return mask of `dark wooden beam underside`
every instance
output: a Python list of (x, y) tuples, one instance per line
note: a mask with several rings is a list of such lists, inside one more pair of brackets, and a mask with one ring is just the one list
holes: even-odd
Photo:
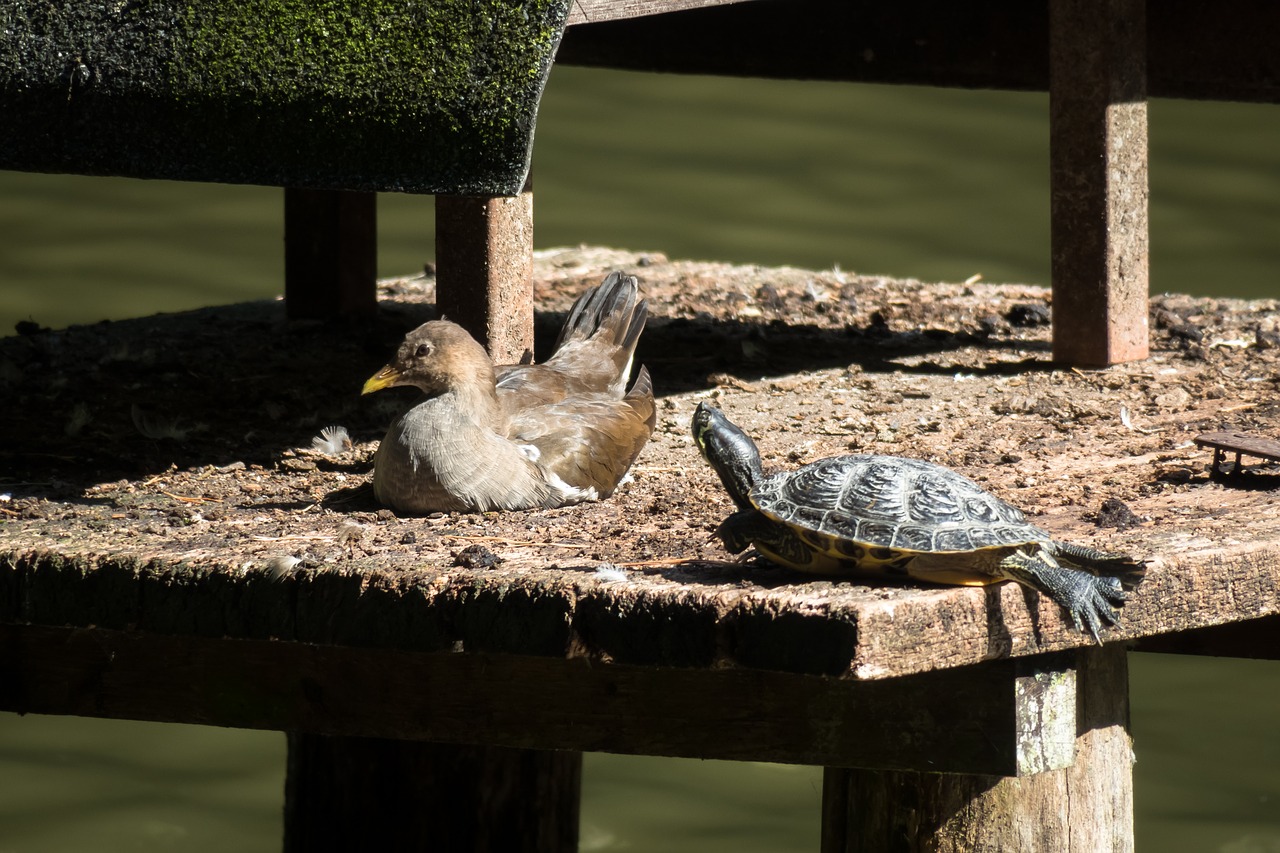
[(1142, 638), (1135, 643), (1133, 650), (1143, 652), (1185, 654), (1265, 660), (1280, 660), (1280, 616), (1272, 615), (1261, 618)]
[[(1049, 83), (1048, 4), (1011, 0), (982, 0), (976, 3), (922, 0), (888, 4), (826, 0), (760, 0), (753, 2), (608, 22), (580, 24), (567, 28), (555, 60), (562, 64), (653, 71), (1038, 91), (1047, 91)], [(1280, 52), (1274, 49), (1274, 34), (1280, 31), (1280, 5), (1261, 0), (1225, 0), (1219, 3), (1148, 4), (1148, 95), (1155, 97), (1280, 103)]]
[(551, 749), (1008, 775), (1069, 764), (1072, 756), (1061, 751), (1063, 733), (1038, 721), (1050, 698), (1074, 701), (1074, 679), (1062, 694), (1060, 673), (1075, 660), (1071, 653), (1024, 661), (1005, 661), (874, 682), (738, 669), (678, 669), (624, 666), (587, 661), (463, 653), (411, 653), (268, 641), (162, 636), (127, 631), (0, 625), (0, 710), (170, 722), (526, 749)]

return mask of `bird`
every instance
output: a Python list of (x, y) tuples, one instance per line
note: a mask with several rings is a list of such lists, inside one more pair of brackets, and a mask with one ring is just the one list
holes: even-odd
[(388, 387), (414, 386), (427, 397), (393, 421), (374, 455), (373, 489), (378, 502), (395, 511), (408, 514), (503, 511), (558, 507), (610, 497), (649, 440), (657, 418), (649, 370), (641, 366), (629, 391), (626, 385), (648, 310), (635, 277), (615, 272), (576, 299), (559, 334), (552, 356), (544, 363), (495, 366), (484, 348), (462, 327), (446, 319), (428, 322), (408, 333), (392, 360), (363, 384), (362, 396)]

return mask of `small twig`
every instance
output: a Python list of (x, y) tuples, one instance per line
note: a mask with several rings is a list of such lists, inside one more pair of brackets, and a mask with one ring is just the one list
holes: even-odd
[(219, 503), (224, 502), (220, 499), (201, 497), (190, 497), (174, 494), (160, 489), (161, 494), (186, 503), (201, 503), (210, 502)]
[(445, 534), (440, 537), (446, 540), (457, 540), (473, 542), (486, 542), (511, 547), (554, 547), (576, 549), (588, 547), (587, 543), (570, 543), (548, 542), (520, 541), (494, 536), (474, 536), (454, 534)]
[(673, 557), (669, 558), (656, 558), (647, 560), (624, 562), (612, 562), (616, 566), (626, 568), (666, 567), (690, 564), (699, 566), (733, 568), (741, 568), (740, 563), (732, 561), (717, 560), (683, 557)]
[(656, 567), (675, 566), (689, 561), (688, 558), (654, 558), (656, 559), (622, 562), (613, 562), (613, 565), (626, 568), (637, 568)]
[(335, 539), (332, 535), (322, 534), (309, 534), (295, 535), (297, 534), (278, 537), (272, 537), (257, 535), (250, 537), (253, 541), (264, 542), (308, 541), (322, 541), (331, 542)]

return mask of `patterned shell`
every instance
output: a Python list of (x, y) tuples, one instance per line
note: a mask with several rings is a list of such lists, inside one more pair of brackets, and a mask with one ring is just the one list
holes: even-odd
[(1027, 521), (1020, 510), (988, 493), (970, 479), (934, 463), (892, 456), (858, 455), (823, 459), (796, 470), (765, 477), (750, 494), (753, 504), (764, 514), (787, 525), (829, 537), (904, 552), (963, 552), (1050, 541), (1049, 534)]

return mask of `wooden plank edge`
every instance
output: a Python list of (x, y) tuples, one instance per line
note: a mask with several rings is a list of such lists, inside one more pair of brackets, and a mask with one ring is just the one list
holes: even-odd
[[(348, 569), (271, 579), (264, 570), (236, 571), (187, 566), (178, 560), (134, 558), (127, 554), (0, 552), (0, 621), (38, 625), (135, 629), (155, 634), (267, 639), (402, 651), (492, 653), (556, 658), (577, 657), (608, 663), (691, 668), (739, 668), (872, 680), (1092, 646), (1092, 639), (1073, 628), (1053, 601), (1012, 583), (978, 588), (942, 588), (872, 601), (846, 602), (840, 594), (780, 596), (778, 591), (692, 586), (676, 592), (641, 587), (622, 597), (615, 587), (504, 576), (443, 579), (430, 572), (392, 576), (361, 573), (358, 560)], [(1280, 553), (1266, 545), (1230, 551), (1203, 547), (1153, 558), (1147, 578), (1120, 613), (1120, 626), (1103, 631), (1106, 644), (1280, 615)]]

